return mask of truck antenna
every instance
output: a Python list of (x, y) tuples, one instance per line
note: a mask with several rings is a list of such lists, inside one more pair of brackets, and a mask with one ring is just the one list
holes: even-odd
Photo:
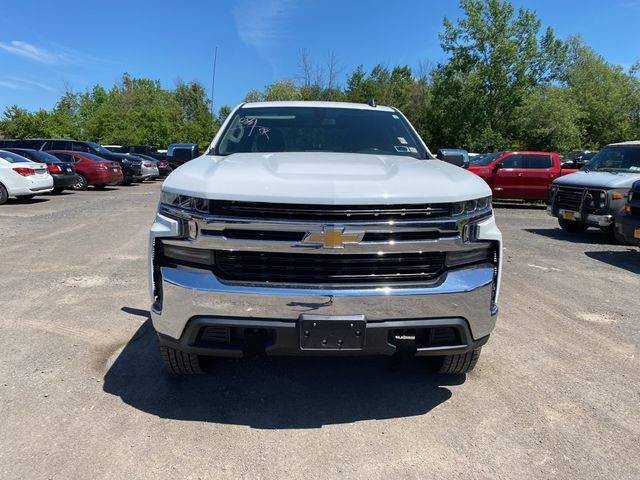
[(211, 89), (211, 115), (212, 119), (216, 119), (214, 117), (214, 99), (215, 77), (216, 73), (217, 55), (218, 48), (216, 45), (214, 53), (213, 71)]

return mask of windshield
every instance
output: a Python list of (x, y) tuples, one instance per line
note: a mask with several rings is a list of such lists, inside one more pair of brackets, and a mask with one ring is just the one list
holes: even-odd
[(91, 147), (97, 153), (111, 154), (112, 152), (103, 146), (93, 142), (85, 142), (86, 144), (87, 145)]
[(494, 160), (503, 154), (505, 152), (496, 152), (494, 153), (489, 153), (483, 154), (470, 158), (470, 163), (476, 165), (485, 166), (489, 164)]
[(635, 146), (618, 146), (608, 147), (602, 150), (593, 157), (584, 168), (591, 171), (602, 171), (632, 173), (640, 173), (640, 145)]
[(216, 148), (216, 155), (229, 155), (234, 153), (267, 152), (327, 152), (375, 154), (427, 158), (427, 152), (407, 122), (399, 115), (392, 111), (373, 111), (368, 109), (315, 107), (257, 107), (239, 109), (233, 117)]
[(12, 163), (31, 162), (30, 160), (24, 157), (14, 153), (2, 150), (0, 150), (0, 158), (8, 162), (8, 163)]

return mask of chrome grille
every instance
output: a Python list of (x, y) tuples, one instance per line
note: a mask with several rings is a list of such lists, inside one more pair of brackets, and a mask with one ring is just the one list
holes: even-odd
[(450, 215), (450, 204), (369, 205), (317, 205), (295, 204), (278, 204), (258, 202), (223, 201), (212, 201), (210, 211), (213, 215), (247, 218), (332, 221), (336, 222), (370, 220), (399, 220), (441, 218)]
[(223, 280), (274, 283), (288, 283), (295, 279), (295, 283), (304, 284), (324, 283), (339, 284), (389, 282), (414, 282), (432, 279), (443, 271), (445, 263), (445, 253), (424, 253), (379, 255), (375, 254), (355, 255), (350, 254), (329, 256), (320, 254), (271, 254), (256, 252), (228, 252), (218, 251), (215, 255), (215, 274)]
[[(490, 248), (490, 242), (476, 241), (474, 223), (491, 215), (491, 208), (455, 217), (450, 215), (450, 204), (440, 205), (437, 210), (434, 205), (370, 206), (352, 206), (271, 204), (263, 211), (264, 203), (226, 202), (212, 200), (213, 207), (190, 210), (182, 206), (161, 204), (160, 213), (180, 220), (181, 238), (162, 238), (163, 245), (172, 247), (161, 261), (168, 266), (205, 269), (213, 272), (221, 281), (260, 285), (303, 285), (324, 286), (371, 285), (430, 284), (436, 282), (446, 272), (449, 253)], [(359, 240), (336, 247), (305, 241), (310, 232), (324, 232), (327, 226), (334, 226), (346, 234), (361, 232)], [(466, 263), (491, 263), (492, 258), (474, 259)], [(451, 263), (451, 268), (460, 268), (463, 263)]]

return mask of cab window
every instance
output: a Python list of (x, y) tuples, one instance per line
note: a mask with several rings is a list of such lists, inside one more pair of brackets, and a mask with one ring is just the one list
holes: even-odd
[(530, 154), (525, 156), (526, 158), (526, 164), (525, 168), (532, 169), (547, 169), (552, 167), (553, 165), (552, 159), (550, 155), (544, 155)]
[(525, 156), (521, 154), (512, 154), (501, 160), (500, 162), (505, 169), (510, 168), (524, 168), (525, 160), (524, 158)]

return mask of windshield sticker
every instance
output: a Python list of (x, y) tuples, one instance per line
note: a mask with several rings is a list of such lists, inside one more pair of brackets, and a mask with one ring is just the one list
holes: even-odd
[(250, 117), (240, 117), (239, 121), (242, 126), (246, 128), (251, 127), (248, 135), (251, 136), (255, 128), (257, 128), (260, 135), (263, 135), (269, 138), (268, 134), (269, 128), (264, 126), (258, 125), (256, 117)]
[(397, 137), (398, 140), (401, 144), (406, 145), (408, 143), (404, 137)]
[(394, 146), (395, 150), (400, 153), (406, 153), (411, 151), (410, 148), (404, 145), (400, 145), (402, 146)]
[(397, 114), (392, 114), (392, 118), (397, 119), (395, 120), (399, 120), (399, 116), (395, 115)]
[(409, 147), (409, 151), (412, 153), (418, 153), (418, 149), (415, 147)]

